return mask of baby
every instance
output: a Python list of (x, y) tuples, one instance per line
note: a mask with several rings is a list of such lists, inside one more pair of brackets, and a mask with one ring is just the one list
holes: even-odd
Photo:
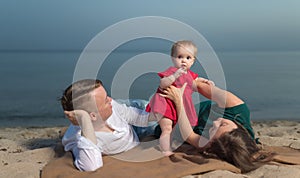
[(186, 113), (192, 126), (196, 126), (198, 120), (192, 99), (192, 95), (193, 91), (197, 91), (196, 80), (209, 80), (202, 78), (198, 78), (198, 74), (195, 73), (190, 70), (195, 61), (197, 53), (197, 47), (190, 41), (183, 40), (185, 41), (179, 41), (173, 44), (171, 51), (171, 56), (174, 66), (170, 67), (166, 70), (157, 74), (161, 77), (161, 78), (159, 87), (147, 106), (145, 111), (150, 112), (150, 120), (157, 120), (161, 128), (162, 132), (159, 140), (161, 149), (164, 155), (167, 156), (174, 154), (173, 153), (170, 147), (170, 138), (173, 126), (177, 123), (177, 114), (176, 109), (174, 103), (170, 99), (160, 96), (161, 91), (171, 85), (177, 87), (182, 87), (183, 83), (187, 83), (183, 96), (183, 101)]

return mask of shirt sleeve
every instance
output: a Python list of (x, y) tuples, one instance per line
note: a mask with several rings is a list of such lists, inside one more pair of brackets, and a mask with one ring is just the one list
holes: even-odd
[(81, 135), (81, 130), (79, 126), (70, 125), (64, 136), (62, 140), (62, 143), (64, 146), (65, 151), (71, 151), (74, 157), (74, 163), (76, 167), (77, 168), (81, 171), (93, 171), (103, 166), (102, 156), (102, 152), (99, 147), (89, 140), (82, 136)]
[(79, 139), (78, 143), (78, 147), (74, 147), (72, 150), (72, 152), (74, 156), (74, 163), (77, 168), (81, 171), (94, 171), (99, 168), (103, 166), (102, 155), (102, 154), (99, 148), (93, 143), (89, 140), (82, 136)]
[(188, 71), (194, 80), (197, 78), (198, 78), (198, 74), (193, 72), (190, 70)]
[(169, 67), (168, 69), (162, 72), (159, 72), (158, 74), (160, 78), (161, 76), (161, 78), (169, 76), (176, 72), (177, 68), (173, 67)]
[(139, 109), (134, 107), (127, 106), (124, 104), (120, 104), (113, 100), (114, 102), (114, 107), (115, 107), (114, 111), (118, 112), (118, 113), (122, 119), (126, 121), (129, 124), (142, 127), (147, 127), (148, 125), (148, 121), (149, 113), (144, 110)]

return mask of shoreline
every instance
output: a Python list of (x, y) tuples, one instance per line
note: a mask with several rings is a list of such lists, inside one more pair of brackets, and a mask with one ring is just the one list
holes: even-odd
[[(60, 131), (67, 127), (65, 126), (50, 127), (42, 126), (40, 127), (33, 126), (29, 127), (0, 127), (0, 153), (1, 165), (0, 163), (1, 170), (0, 177), (40, 177), (40, 172), (45, 165), (51, 160), (55, 158), (55, 153), (56, 145), (60, 144), (62, 135)], [(253, 125), (252, 125), (256, 135), (263, 144), (263, 145), (274, 146), (285, 146), (300, 150), (300, 121), (280, 120), (275, 120), (271, 121), (253, 121)], [(207, 176), (218, 177), (218, 175), (228, 176), (241, 177), (245, 176), (254, 177), (268, 173), (268, 174), (273, 172), (274, 176), (279, 176), (290, 177), (287, 175), (300, 175), (300, 165), (279, 166), (275, 167), (272, 165), (266, 165), (247, 174), (236, 174), (226, 171), (219, 170), (200, 175), (197, 176)]]

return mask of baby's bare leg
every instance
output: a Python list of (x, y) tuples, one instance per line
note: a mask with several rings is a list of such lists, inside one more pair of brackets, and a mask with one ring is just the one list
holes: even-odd
[(171, 120), (167, 118), (162, 118), (159, 122), (162, 132), (159, 140), (160, 142), (160, 146), (162, 151), (165, 156), (169, 156), (173, 154), (173, 153), (170, 147), (170, 141), (172, 129), (172, 120)]

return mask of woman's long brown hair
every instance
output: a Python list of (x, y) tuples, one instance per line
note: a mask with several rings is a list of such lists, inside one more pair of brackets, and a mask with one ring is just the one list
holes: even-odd
[(261, 149), (255, 142), (251, 137), (245, 128), (238, 123), (236, 123), (238, 127), (230, 132), (225, 133), (217, 139), (214, 139), (211, 143), (210, 147), (207, 150), (210, 156), (213, 156), (232, 164), (237, 167), (241, 169), (242, 173), (245, 173), (251, 171), (272, 160), (275, 154), (270, 152), (265, 152), (261, 150)]

